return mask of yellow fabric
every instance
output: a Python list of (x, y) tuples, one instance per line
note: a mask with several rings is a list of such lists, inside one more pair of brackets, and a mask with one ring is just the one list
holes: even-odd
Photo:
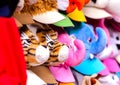
[(86, 19), (84, 14), (81, 9), (81, 11), (77, 10), (79, 9), (77, 7), (74, 11), (66, 15), (69, 17), (73, 20), (75, 21), (86, 22)]
[(66, 83), (61, 83), (60, 81), (59, 85), (76, 85), (72, 82)]

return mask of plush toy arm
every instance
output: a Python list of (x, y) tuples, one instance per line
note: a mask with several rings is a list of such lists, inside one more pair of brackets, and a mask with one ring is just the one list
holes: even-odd
[(75, 66), (79, 64), (83, 59), (85, 55), (85, 47), (82, 41), (78, 40), (74, 40), (74, 44), (73, 42), (74, 46), (73, 44), (69, 49), (70, 53), (69, 51), (69, 56), (65, 63), (66, 64), (69, 66)]

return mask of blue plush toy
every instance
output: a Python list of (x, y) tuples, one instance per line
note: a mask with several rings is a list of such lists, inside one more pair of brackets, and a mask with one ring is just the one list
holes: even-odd
[(76, 27), (66, 28), (65, 27), (66, 32), (70, 35), (74, 36), (77, 39), (79, 39), (83, 41), (85, 45), (86, 49), (86, 53), (85, 58), (79, 65), (73, 67), (75, 70), (83, 74), (87, 75), (91, 75), (97, 73), (101, 71), (105, 68), (101, 61), (94, 56), (99, 53), (103, 50), (104, 50), (105, 47), (107, 43), (107, 37), (103, 29), (102, 31), (102, 28), (98, 27), (95, 29), (95, 33), (94, 30), (94, 28), (90, 25), (84, 23), (74, 22), (73, 22), (75, 26)]

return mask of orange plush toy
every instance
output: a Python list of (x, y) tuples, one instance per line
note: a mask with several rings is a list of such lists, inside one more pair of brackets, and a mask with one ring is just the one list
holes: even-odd
[(68, 13), (73, 12), (77, 7), (79, 11), (80, 10), (81, 10), (85, 4), (86, 4), (90, 1), (88, 0), (69, 0), (69, 5), (66, 11)]

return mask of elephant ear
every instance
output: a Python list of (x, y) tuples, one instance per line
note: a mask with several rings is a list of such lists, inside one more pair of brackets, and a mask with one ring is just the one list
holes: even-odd
[(76, 27), (71, 27), (70, 29), (70, 27), (65, 29), (68, 34), (70, 35), (74, 35), (76, 38), (77, 39), (81, 40), (86, 44), (90, 44), (89, 39), (92, 40), (94, 39), (94, 34), (93, 27), (90, 25), (83, 23), (81, 23), (73, 22), (75, 26)]
[(96, 27), (96, 32), (97, 36), (96, 39), (92, 44), (91, 49), (91, 53), (96, 54), (97, 54), (103, 51), (107, 44), (107, 36), (105, 32), (102, 28), (98, 27)]

